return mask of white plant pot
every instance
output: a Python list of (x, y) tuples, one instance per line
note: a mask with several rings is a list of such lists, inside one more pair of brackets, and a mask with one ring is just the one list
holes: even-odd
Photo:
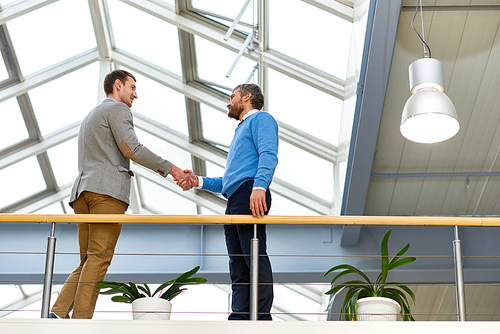
[(172, 306), (171, 302), (165, 299), (153, 297), (146, 297), (137, 299), (132, 302), (133, 318), (135, 320), (170, 320), (171, 305)]
[(358, 300), (357, 305), (357, 321), (397, 321), (397, 317), (400, 313), (401, 308), (399, 304), (392, 299), (383, 297), (366, 297)]

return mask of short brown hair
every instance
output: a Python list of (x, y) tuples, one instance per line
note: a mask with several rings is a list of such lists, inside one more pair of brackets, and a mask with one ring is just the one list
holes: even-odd
[(260, 110), (263, 108), (264, 104), (264, 96), (261, 89), (259, 85), (251, 83), (247, 84), (241, 84), (235, 87), (233, 91), (239, 91), (242, 97), (250, 93), (251, 95), (250, 101), (252, 105), (255, 109)]
[(135, 81), (136, 81), (135, 77), (130, 73), (128, 71), (117, 69), (119, 70), (114, 70), (106, 75), (105, 79), (104, 80), (104, 90), (106, 95), (109, 95), (113, 93), (113, 86), (116, 80), (116, 79), (120, 80), (124, 85), (127, 80), (129, 76), (131, 78)]

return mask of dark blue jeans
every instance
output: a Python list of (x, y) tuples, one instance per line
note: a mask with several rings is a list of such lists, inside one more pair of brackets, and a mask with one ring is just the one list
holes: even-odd
[[(229, 266), (232, 285), (232, 312), (227, 319), (231, 320), (249, 320), (250, 304), (250, 247), (253, 236), (254, 229), (254, 225), (224, 225), (227, 250), (229, 257)], [(257, 236), (259, 240), (259, 263), (258, 320), (272, 320), (270, 313), (273, 301), (273, 281), (271, 265), (266, 250), (266, 226), (259, 224), (257, 227)], [(252, 214), (249, 206), (251, 193), (253, 186), (253, 180), (243, 183), (229, 198), (227, 203), (226, 214)], [(269, 211), (271, 204), (271, 196), (269, 188), (266, 193), (266, 202)]]

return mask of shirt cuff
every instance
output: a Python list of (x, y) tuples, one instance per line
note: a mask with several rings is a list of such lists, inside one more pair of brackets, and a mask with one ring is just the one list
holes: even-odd
[(203, 183), (203, 178), (201, 176), (197, 176), (198, 180), (198, 186), (193, 188), (198, 189), (202, 189), (203, 185), (204, 181)]
[(258, 189), (264, 190), (266, 193), (267, 190), (265, 188), (257, 186), (258, 187), (253, 187), (253, 190)]

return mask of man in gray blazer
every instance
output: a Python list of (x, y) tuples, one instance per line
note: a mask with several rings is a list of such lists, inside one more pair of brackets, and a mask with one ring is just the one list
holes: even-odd
[[(131, 180), (134, 174), (130, 167), (131, 160), (152, 170), (164, 177), (171, 175), (176, 180), (185, 180), (191, 185), (190, 176), (178, 167), (150, 151), (138, 141), (134, 128), (132, 114), (130, 108), (137, 97), (135, 76), (125, 70), (114, 70), (104, 78), (104, 88), (107, 98), (86, 116), (81, 125), (78, 137), (78, 168), (79, 174), (75, 181), (71, 192), (70, 203), (76, 214), (124, 214), (129, 204)], [(69, 312), (73, 310), (72, 318), (87, 319), (92, 318), (99, 291), (96, 287), (96, 282), (104, 279), (108, 268), (111, 262), (116, 244), (121, 231), (122, 224), (78, 224), (78, 235), (81, 264), (71, 273), (53, 307), (49, 318), (69, 318)]]

